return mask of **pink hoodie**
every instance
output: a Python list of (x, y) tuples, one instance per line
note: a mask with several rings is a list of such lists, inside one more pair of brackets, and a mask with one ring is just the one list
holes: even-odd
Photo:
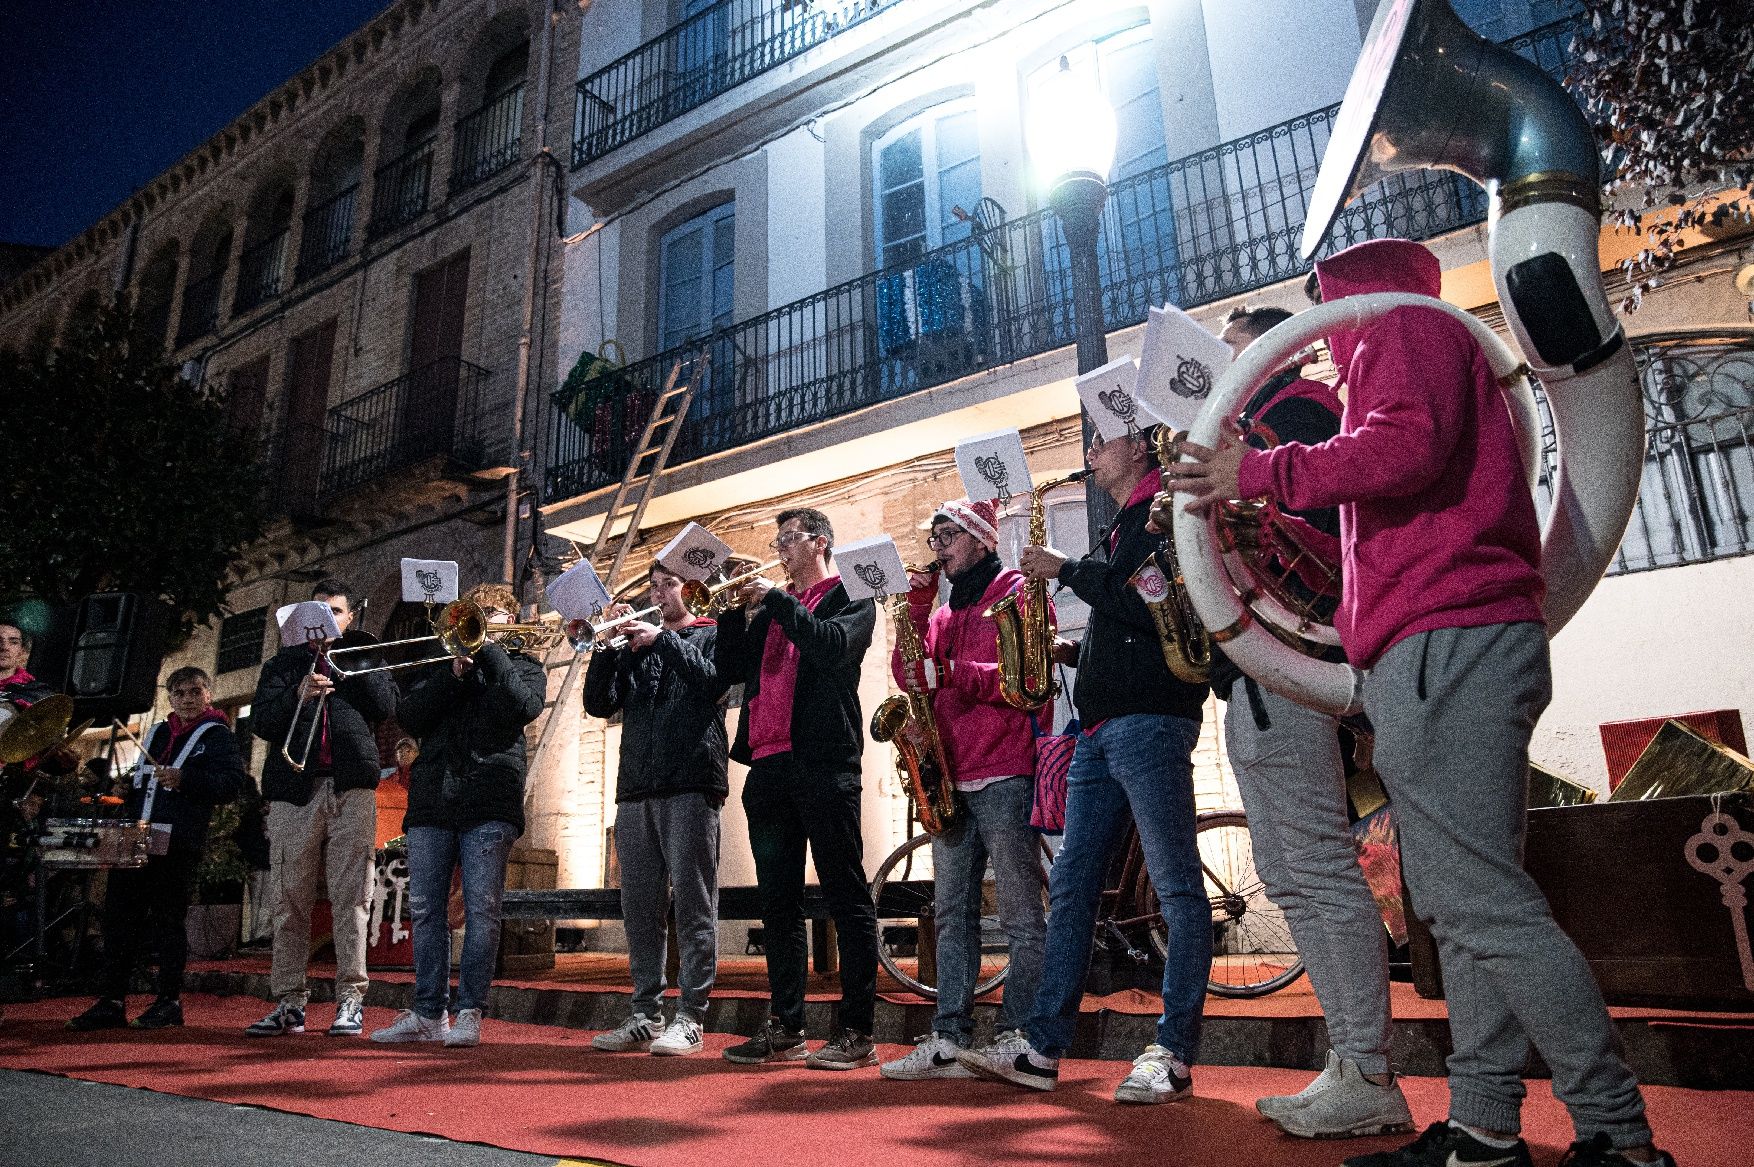
[[(960, 787), (979, 787), (997, 778), (1035, 773), (1034, 727), (1030, 715), (1005, 704), (1000, 692), (996, 624), (980, 617), (992, 605), (1021, 586), (1025, 578), (1013, 568), (1000, 571), (977, 602), (957, 611), (943, 603), (933, 612), (921, 636), (927, 655), (954, 661), (952, 683), (934, 694), (933, 712), (955, 783)], [(900, 652), (892, 652), (892, 672), (900, 685)], [(1051, 705), (1042, 717), (1051, 724)]]
[[(1339, 505), (1345, 589), (1335, 623), (1351, 663), (1369, 668), (1396, 642), (1415, 633), (1441, 628), (1542, 620), (1539, 528), (1507, 407), (1481, 349), (1462, 324), (1433, 309), (1410, 307), (1394, 310), (1362, 329), (1335, 332), (1327, 339), (1348, 388), (1340, 435), (1315, 447), (1292, 444), (1243, 454), (1238, 492), (1246, 498), (1268, 495), (1290, 509)], [(1442, 275), (1436, 256), (1419, 244), (1386, 238), (1357, 245), (1315, 265), (1324, 301), (1375, 291), (1407, 291), (1437, 297)]]

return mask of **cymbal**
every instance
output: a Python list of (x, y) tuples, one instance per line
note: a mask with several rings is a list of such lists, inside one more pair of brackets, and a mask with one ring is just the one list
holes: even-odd
[(74, 711), (72, 698), (63, 694), (55, 694), (19, 712), (0, 729), (0, 764), (23, 762), (61, 743)]

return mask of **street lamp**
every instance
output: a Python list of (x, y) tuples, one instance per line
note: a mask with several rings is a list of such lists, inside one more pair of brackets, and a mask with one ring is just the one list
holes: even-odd
[[(1027, 137), (1030, 154), (1038, 175), (1049, 186), (1047, 204), (1055, 211), (1067, 242), (1078, 375), (1085, 374), (1108, 363), (1097, 246), (1101, 212), (1106, 198), (1106, 186), (1116, 147), (1117, 132), (1114, 111), (1092, 75), (1072, 69), (1066, 56), (1060, 58), (1058, 70), (1037, 86), (1032, 98)], [(1086, 479), (1087, 515), (1091, 549), (1117, 509), (1110, 496)], [(1094, 429), (1087, 412), (1081, 410), (1083, 445), (1087, 449)]]

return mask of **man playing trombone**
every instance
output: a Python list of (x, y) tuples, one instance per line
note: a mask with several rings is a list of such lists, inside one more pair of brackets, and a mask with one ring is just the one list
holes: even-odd
[[(634, 991), (630, 1014), (620, 1027), (592, 1038), (593, 1048), (614, 1052), (637, 1050), (671, 1056), (698, 1053), (716, 968), (720, 812), (728, 792), (724, 692), (714, 660), (716, 622), (696, 615), (683, 603), (684, 579), (655, 562), (648, 574), (659, 624), (637, 619), (628, 604), (612, 605), (605, 614), (618, 623), (616, 638), (592, 654), (584, 685), (584, 709), (594, 717), (623, 716), (616, 796), (615, 846), (621, 865), (621, 895)], [(663, 1025), (660, 1005), (665, 986), (667, 902), (673, 894), (678, 943), (680, 1001), (669, 1027)]]
[[(332, 649), (371, 646), (376, 641), (354, 628), (358, 595), (350, 584), (330, 577), (315, 585), (312, 599), (327, 606), (341, 635), (334, 643), (318, 638), (287, 646), (263, 665), (252, 705), (252, 733), (271, 744), (261, 781), (268, 814), (272, 882), (280, 889), (274, 917), (270, 990), (277, 1003), (268, 1015), (246, 1028), (247, 1035), (261, 1037), (304, 1032), (312, 906), (322, 877), (332, 906), (337, 1006), (329, 1036), (359, 1036), (367, 981), (365, 955), (375, 836), (375, 791), (381, 768), (374, 728), (397, 712), (397, 691), (385, 671), (338, 678), (326, 655)], [(302, 760), (288, 755), (307, 739), (311, 743)]]

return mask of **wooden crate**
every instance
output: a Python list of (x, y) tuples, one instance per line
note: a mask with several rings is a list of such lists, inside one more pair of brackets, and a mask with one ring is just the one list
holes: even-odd
[[(554, 925), (552, 920), (508, 919), (503, 922), (498, 965), (502, 973), (511, 974), (552, 969), (555, 963)], [(557, 886), (558, 855), (554, 850), (515, 846), (508, 859), (506, 890), (554, 890)]]

